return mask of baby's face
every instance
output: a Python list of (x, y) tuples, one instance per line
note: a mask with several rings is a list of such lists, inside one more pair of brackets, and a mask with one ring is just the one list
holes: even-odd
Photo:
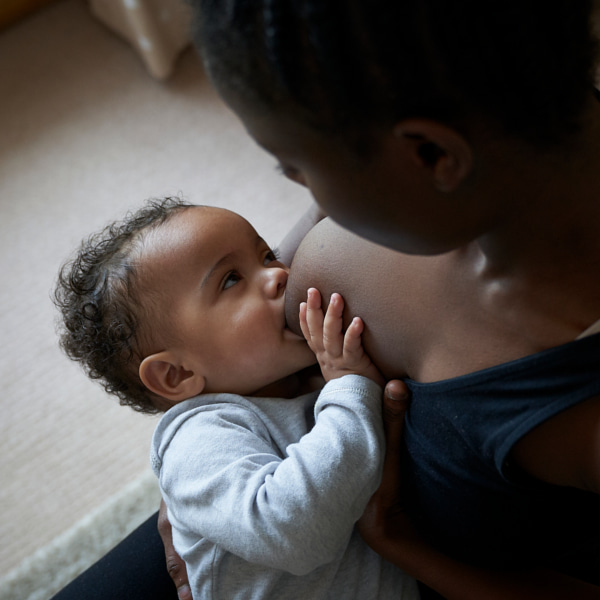
[(158, 295), (160, 308), (171, 331), (153, 338), (168, 340), (169, 348), (153, 348), (154, 352), (169, 350), (176, 352), (192, 367), (199, 370), (206, 381), (204, 392), (227, 392), (247, 395), (315, 363), (316, 359), (303, 338), (288, 329), (285, 322), (284, 301), (289, 269), (277, 260), (265, 242), (245, 219), (231, 211), (210, 207), (194, 207), (177, 214), (148, 235), (143, 253), (143, 278), (145, 287)]

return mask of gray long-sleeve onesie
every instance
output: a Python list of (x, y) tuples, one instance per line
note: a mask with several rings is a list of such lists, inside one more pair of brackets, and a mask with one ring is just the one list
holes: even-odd
[(151, 462), (159, 481), (172, 526), (175, 547), (186, 562), (195, 600), (385, 599), (416, 600), (418, 593), (415, 581), (370, 550), (354, 527), (380, 480), (385, 441), (381, 417), (382, 389), (367, 378), (351, 375), (329, 382), (322, 391), (293, 399), (247, 398), (229, 394), (209, 394), (179, 404), (165, 414), (157, 426), (152, 443)]

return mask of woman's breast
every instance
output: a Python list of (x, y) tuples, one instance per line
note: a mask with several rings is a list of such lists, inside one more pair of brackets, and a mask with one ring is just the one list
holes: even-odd
[[(286, 316), (289, 328), (301, 335), (298, 314), (299, 303), (306, 299), (306, 292), (309, 287), (316, 287), (322, 294), (324, 310), (332, 293), (340, 293), (345, 300), (344, 323), (345, 328), (354, 316), (360, 316), (365, 324), (363, 344), (367, 352), (386, 378), (406, 376), (409, 361), (414, 353), (415, 323), (423, 319), (425, 313), (429, 308), (427, 302), (415, 302), (414, 285), (420, 285), (414, 278), (417, 261), (424, 261), (426, 257), (412, 257), (398, 253), (363, 239), (342, 228), (329, 219), (325, 219), (314, 227), (299, 246), (292, 264), (286, 292)], [(407, 344), (411, 345), (410, 354), (407, 350)]]

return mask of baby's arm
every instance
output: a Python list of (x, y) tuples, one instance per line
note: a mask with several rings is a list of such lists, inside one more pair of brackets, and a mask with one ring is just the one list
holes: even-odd
[[(169, 512), (178, 551), (185, 560), (196, 560), (197, 545), (204, 540), (249, 562), (303, 575), (340, 557), (348, 544), (356, 522), (379, 484), (384, 450), (384, 438), (381, 411), (381, 387), (366, 378), (351, 375), (326, 383), (314, 406), (315, 426), (306, 433), (306, 401), (299, 400), (247, 399), (225, 395), (213, 399), (208, 395), (189, 402), (190, 409), (179, 416), (172, 410), (173, 419), (155, 434), (155, 455), (160, 458), (160, 484)], [(266, 402), (277, 407), (277, 414), (265, 418), (255, 408)], [(283, 447), (272, 436), (291, 427), (295, 430)]]
[(328, 381), (350, 374), (364, 376), (384, 387), (386, 381), (362, 348), (361, 335), (365, 326), (359, 317), (354, 317), (344, 335), (342, 317), (343, 319), (344, 302), (341, 296), (335, 292), (332, 296), (325, 315), (321, 307), (321, 297), (319, 291), (312, 287), (308, 291), (307, 301), (300, 304), (300, 324), (302, 332), (310, 347), (317, 357), (324, 379)]

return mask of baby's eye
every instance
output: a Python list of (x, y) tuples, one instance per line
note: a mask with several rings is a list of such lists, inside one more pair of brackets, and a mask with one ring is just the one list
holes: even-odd
[(223, 290), (228, 289), (238, 283), (242, 278), (240, 274), (235, 271), (230, 271), (225, 277), (223, 284)]
[(279, 251), (276, 249), (272, 249), (267, 252), (264, 258), (263, 263), (265, 266), (272, 262), (280, 260), (279, 259)]

